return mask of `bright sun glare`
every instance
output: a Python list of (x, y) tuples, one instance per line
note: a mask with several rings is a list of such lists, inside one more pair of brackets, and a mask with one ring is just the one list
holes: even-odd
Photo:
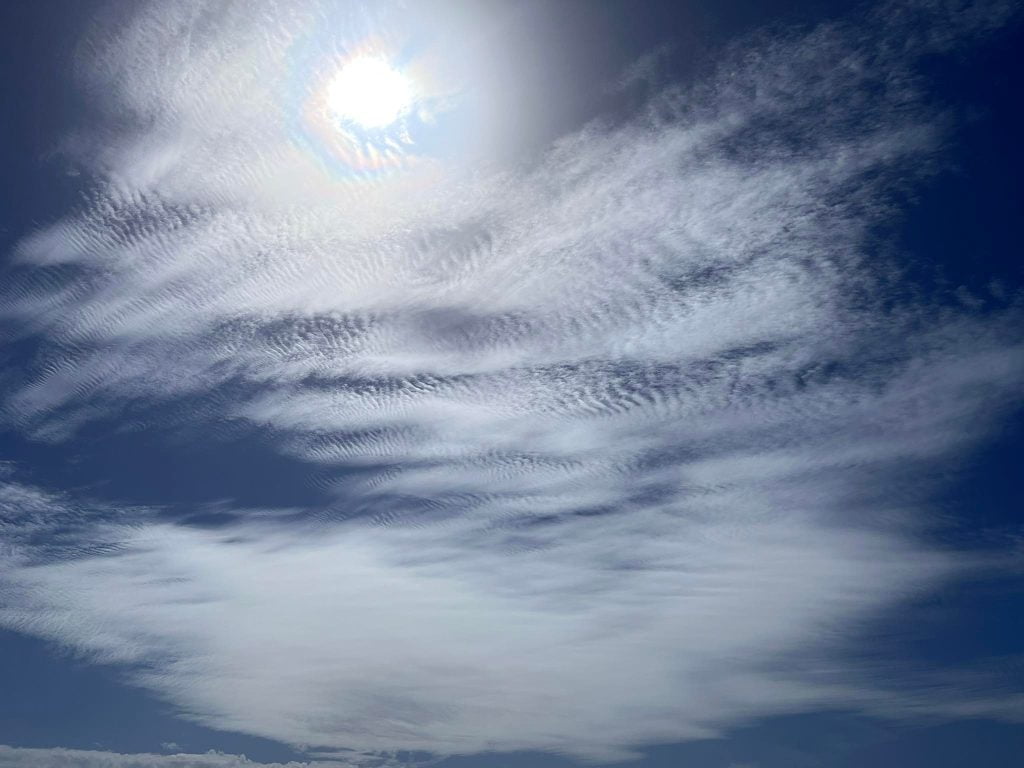
[(410, 81), (400, 72), (378, 58), (365, 57), (356, 59), (345, 65), (329, 84), (327, 94), (327, 103), (334, 114), (341, 119), (355, 123), (364, 128), (381, 128), (395, 121), (409, 108), (413, 95)]

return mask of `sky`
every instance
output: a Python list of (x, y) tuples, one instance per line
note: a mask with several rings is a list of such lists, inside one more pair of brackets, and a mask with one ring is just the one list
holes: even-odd
[(628, 2), (618, 0), (206, 1), (13, 0), (0, 11), (0, 767), (32, 768), (568, 768), (584, 766), (731, 768), (1015, 766), (1024, 750), (1024, 547), (1018, 471), (1024, 456), (1024, 274), (1020, 257), (1024, 116), (1019, 94), (1024, 16), (1015, 2)]

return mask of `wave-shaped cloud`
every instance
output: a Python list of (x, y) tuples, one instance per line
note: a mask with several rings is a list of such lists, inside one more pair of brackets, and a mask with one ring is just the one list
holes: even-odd
[(287, 55), (311, 26), (305, 15), (186, 3), (146, 7), (128, 19), (101, 23), (82, 49), (83, 81), (106, 94), (99, 125), (84, 126), (64, 147), (92, 183), (81, 207), (20, 242), (0, 313), (40, 344), (24, 375), (8, 378), (2, 412), (9, 423), (40, 439), (71, 440), (87, 422), (178, 398), (263, 428), (280, 451), (317, 465), (335, 501), (304, 515), (266, 510), (217, 531), (171, 525), (149, 511), (110, 504), (97, 514), (62, 496), (11, 483), (3, 500), (9, 510), (50, 505), (75, 522), (68, 547), (39, 551), (26, 531), (47, 516), (15, 516), (0, 530), (14, 553), (1, 571), (4, 625), (53, 638), (103, 661), (133, 664), (133, 678), (207, 724), (325, 749), (462, 753), (488, 749), (543, 749), (601, 758), (620, 757), (637, 744), (700, 737), (746, 717), (832, 705), (896, 708), (899, 696), (840, 662), (858, 628), (902, 599), (974, 566), (974, 558), (925, 543), (925, 499), (935, 468), (972, 446), (1016, 403), (1024, 369), (1017, 300), (990, 297), (986, 312), (911, 288), (878, 247), (878, 230), (895, 216), (899, 192), (930, 173), (941, 149), (941, 122), (918, 91), (913, 60), (976, 30), (970, 16), (954, 20), (918, 7), (929, 33), (909, 38), (903, 17), (753, 40), (700, 85), (667, 87), (631, 120), (585, 127), (524, 168), (469, 172), (455, 160), (421, 157), (383, 175), (344, 174), (317, 159), (287, 117)]

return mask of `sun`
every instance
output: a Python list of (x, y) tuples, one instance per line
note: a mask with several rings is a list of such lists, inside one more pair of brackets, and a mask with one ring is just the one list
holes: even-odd
[(332, 78), (327, 87), (326, 99), (329, 108), (336, 117), (364, 128), (379, 129), (393, 123), (409, 109), (413, 100), (412, 84), (407, 77), (380, 58), (362, 57), (350, 61)]

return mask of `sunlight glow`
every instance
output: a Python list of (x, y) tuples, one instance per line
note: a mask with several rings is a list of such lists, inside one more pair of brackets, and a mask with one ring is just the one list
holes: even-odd
[(413, 96), (411, 84), (408, 78), (379, 58), (366, 57), (354, 59), (344, 66), (329, 84), (326, 97), (330, 110), (340, 119), (355, 123), (364, 128), (382, 128), (394, 122), (410, 107)]

